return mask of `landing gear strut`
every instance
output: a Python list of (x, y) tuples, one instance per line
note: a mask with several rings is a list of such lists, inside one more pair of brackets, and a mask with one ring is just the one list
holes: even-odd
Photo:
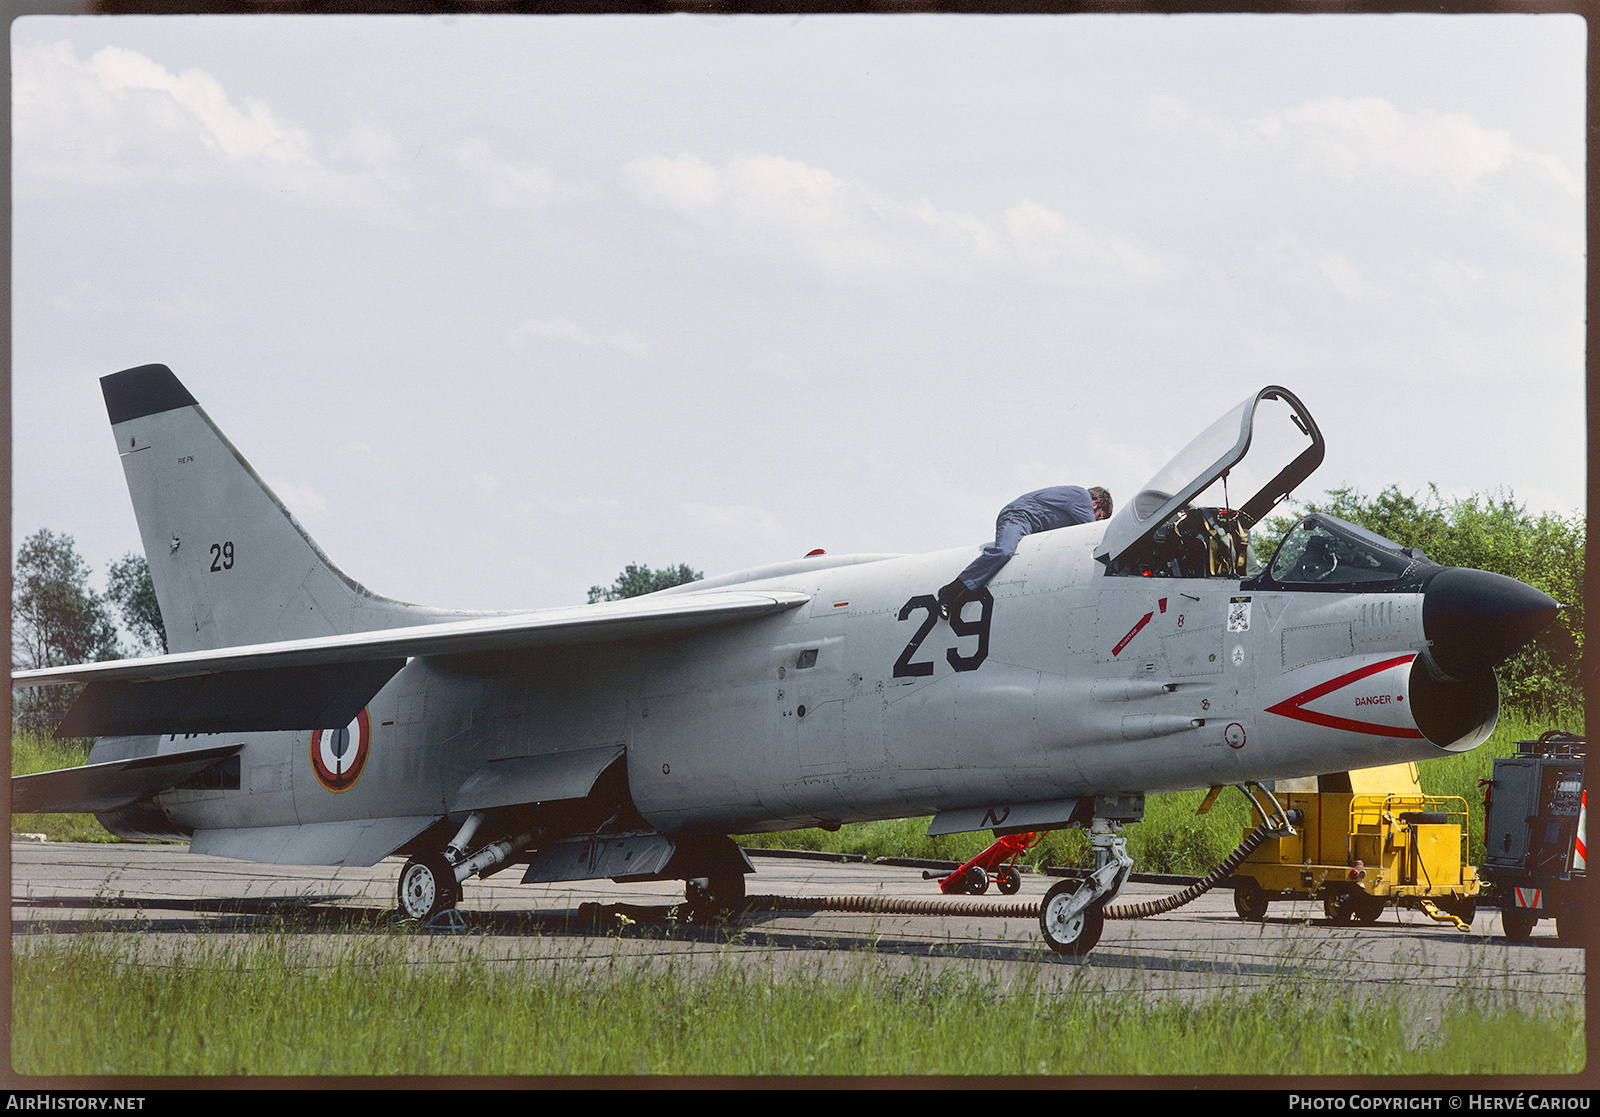
[(407, 861), (401, 872), (398, 885), (398, 915), (403, 919), (427, 923), (441, 912), (455, 907), (463, 897), (462, 882), (468, 878), (499, 866), (531, 842), (533, 834), (529, 832), (489, 843), (467, 857), (464, 852), (484, 817), (481, 812), (474, 812), (462, 826), (454, 839), (441, 851), (432, 851), (414, 856)]
[(1089, 836), (1097, 867), (1085, 881), (1068, 880), (1059, 882), (1048, 891), (1040, 907), (1040, 928), (1047, 944), (1057, 953), (1080, 958), (1096, 945), (1103, 929), (1103, 906), (1118, 894), (1132, 869), (1132, 860), (1126, 852), (1120, 821), (1097, 816), (1089, 826)]

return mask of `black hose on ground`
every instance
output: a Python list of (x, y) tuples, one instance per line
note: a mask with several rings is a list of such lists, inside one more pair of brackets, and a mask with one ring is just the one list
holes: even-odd
[(1264, 822), (1248, 835), (1240, 845), (1202, 880), (1179, 892), (1155, 901), (1128, 905), (1107, 905), (1101, 910), (1105, 919), (1129, 919), (1149, 917), (1174, 910), (1198, 898), (1232, 875), (1239, 865), (1267, 838), (1279, 832), (1277, 824)]

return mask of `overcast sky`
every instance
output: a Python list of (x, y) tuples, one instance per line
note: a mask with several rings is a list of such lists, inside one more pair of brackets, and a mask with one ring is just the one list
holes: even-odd
[(1101, 484), (1125, 498), (1209, 421), (1265, 383), (1289, 386), (1318, 417), (1330, 450), (1306, 497), (1338, 485), (1460, 495), (1508, 490), (1533, 511), (1578, 512), (1584, 506), (1584, 24), (1578, 16), (1380, 17), (679, 17), (27, 17), (12, 23), (14, 544), (42, 526), (74, 536), (96, 575), (139, 542), (96, 379), (133, 364), (167, 363), (340, 566), (378, 592), (428, 604), (497, 609), (577, 604), (631, 561), (723, 573), (808, 552), (926, 551), (985, 542), (1002, 503), (1048, 483)]

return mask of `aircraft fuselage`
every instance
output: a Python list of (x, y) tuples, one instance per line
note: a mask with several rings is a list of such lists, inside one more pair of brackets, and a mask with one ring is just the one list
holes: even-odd
[[(1424, 647), (1421, 593), (1250, 592), (1234, 579), (1114, 577), (1093, 556), (1099, 524), (1031, 536), (986, 593), (949, 620), (940, 619), (932, 593), (970, 553), (964, 550), (806, 569), (740, 585), (810, 594), (807, 606), (755, 622), (618, 645), (590, 645), (481, 659), (415, 658), (386, 685), (340, 742), (332, 731), (217, 735), (242, 742), (237, 788), (172, 789), (159, 798), (172, 822), (197, 831), (452, 813), (463, 781), (491, 761), (613, 748), (626, 757), (627, 788), (640, 815), (663, 833), (741, 833), (983, 808), (996, 820), (1018, 804), (1262, 780), (1435, 756), (1495, 721), (1495, 686), (1432, 683), (1413, 660)], [(1418, 726), (1418, 689), (1454, 686), (1451, 704), (1468, 708)], [(160, 752), (194, 746), (181, 738), (161, 741)]]

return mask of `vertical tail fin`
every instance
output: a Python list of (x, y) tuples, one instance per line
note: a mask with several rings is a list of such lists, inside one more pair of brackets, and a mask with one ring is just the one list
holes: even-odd
[(413, 606), (378, 596), (345, 575), (330, 561), (164, 364), (132, 368), (102, 378), (102, 386), (172, 653), (426, 623), (452, 614)]

